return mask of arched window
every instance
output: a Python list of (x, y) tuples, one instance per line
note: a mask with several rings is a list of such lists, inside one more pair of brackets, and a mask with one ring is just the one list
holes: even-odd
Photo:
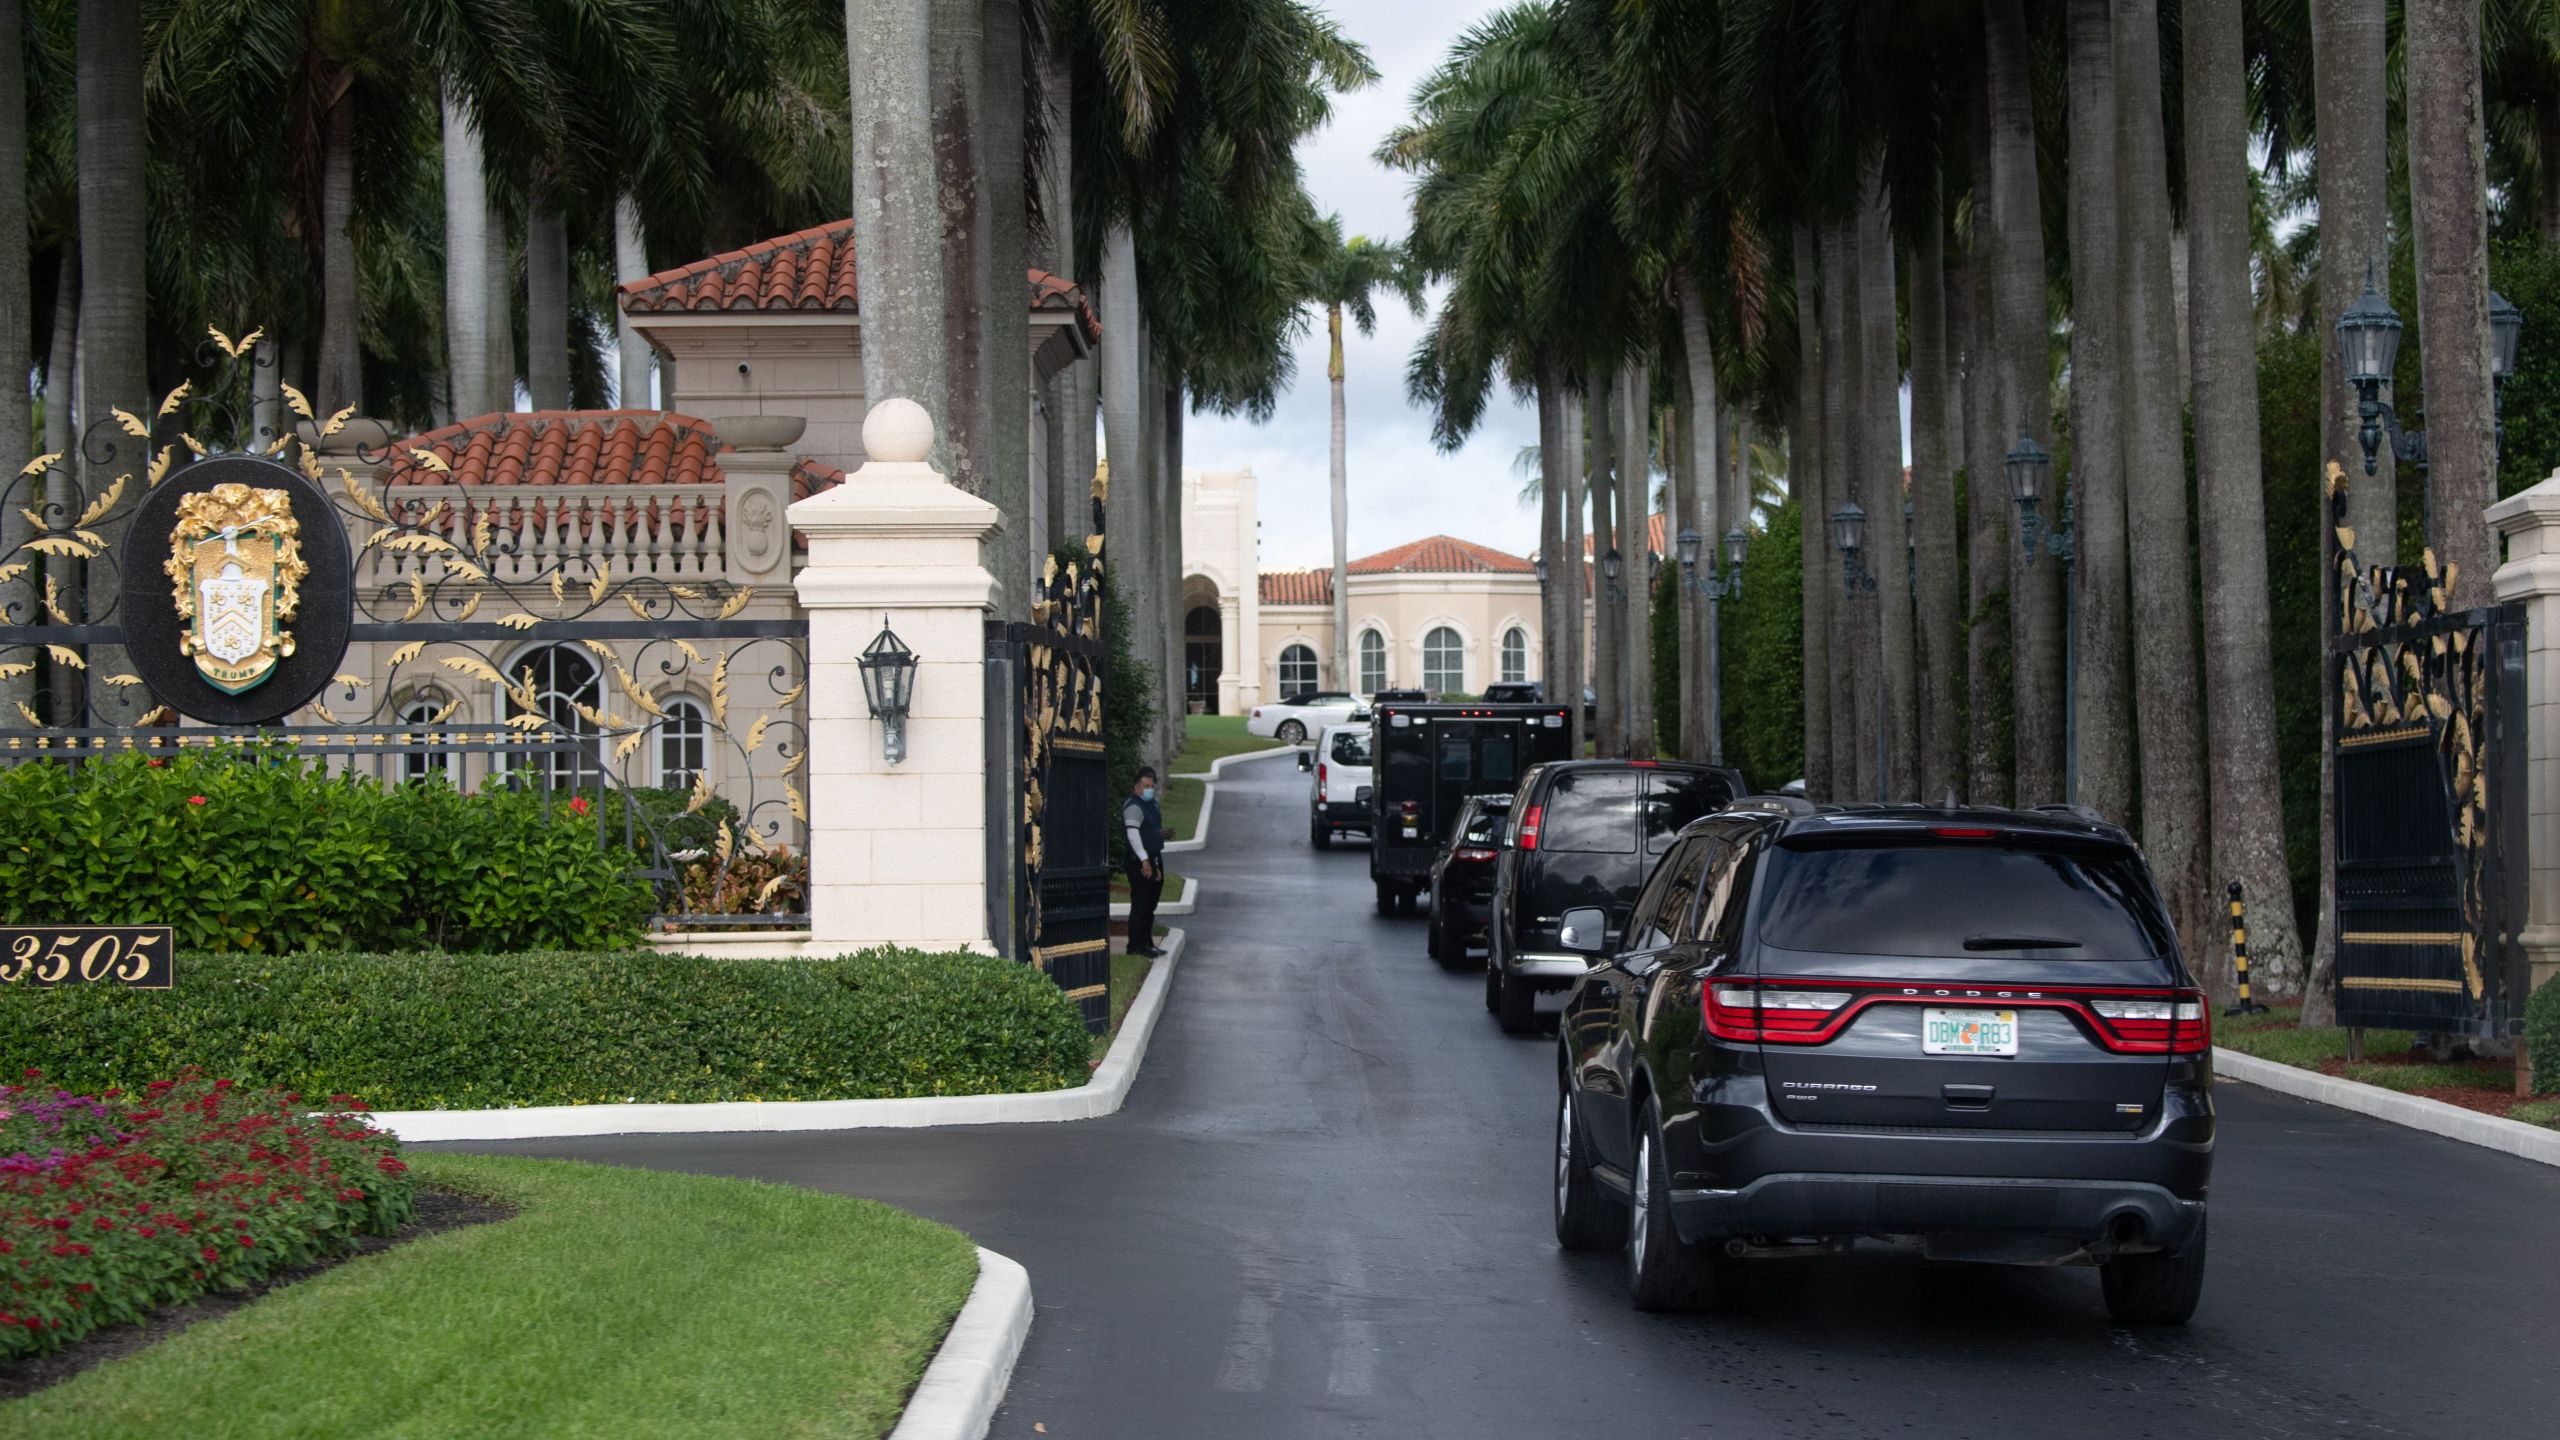
[(1295, 696), (1315, 691), (1318, 687), (1318, 662), (1314, 651), (1306, 644), (1292, 644), (1284, 648), (1279, 658), (1279, 687), (1281, 699), (1286, 700)]
[(1374, 628), (1363, 628), (1358, 638), (1359, 690), (1365, 694), (1374, 694), (1388, 686), (1386, 659), (1387, 647), (1383, 635)]
[(600, 709), (601, 687), (599, 671), (581, 650), (565, 644), (542, 647), (524, 652), (507, 671), (510, 683), (506, 696), (507, 717), (527, 713), (517, 694), (517, 683), (528, 678), (533, 695), (553, 731), (581, 741), (576, 752), (542, 755), (534, 768), (549, 785), (569, 787), (599, 782), (602, 770), (594, 726), (578, 708)]
[[(434, 738), (419, 736), (414, 743), (398, 753), (398, 779), (403, 783), (424, 783), (437, 776), (456, 786), (462, 784), (461, 755), (458, 751), (439, 748)], [(395, 717), (399, 724), (421, 726), (434, 725), (450, 706), (446, 698), (432, 691), (418, 693), (400, 706)]]
[(1455, 628), (1438, 625), (1425, 634), (1423, 649), (1423, 688), (1436, 695), (1464, 692), (1463, 642)]
[(675, 698), (664, 703), (665, 714), (659, 724), (656, 745), (658, 786), (676, 790), (690, 789), (707, 764), (708, 722), (701, 703), (689, 698)]
[(1527, 669), (1527, 640), (1524, 628), (1514, 626), (1504, 630), (1500, 645), (1500, 679), (1505, 682), (1525, 682)]

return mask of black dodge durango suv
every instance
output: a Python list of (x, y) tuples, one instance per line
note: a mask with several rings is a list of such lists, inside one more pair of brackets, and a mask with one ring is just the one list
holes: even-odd
[(1566, 1249), (1629, 1248), (1634, 1303), (1650, 1310), (1704, 1307), (1735, 1259), (1836, 1252), (1863, 1238), (1903, 1242), (1936, 1259), (2098, 1266), (2107, 1309), (2122, 1322), (2183, 1323), (2199, 1300), (2206, 1250), (2206, 1196), (2215, 1134), (2207, 1011), (2143, 861), (2127, 834), (2084, 811), (1898, 807), (1823, 808), (1771, 796), (1747, 800), (1686, 827), (1652, 872), (1614, 944), (1596, 907), (1564, 915), (1559, 943), (1596, 956), (1561, 1017), (1554, 1187), (1555, 1232)]

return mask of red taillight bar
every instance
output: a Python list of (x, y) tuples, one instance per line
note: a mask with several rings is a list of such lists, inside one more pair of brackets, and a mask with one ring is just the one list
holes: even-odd
[(1536, 851), (1542, 815), (1542, 806), (1532, 805), (1526, 807), (1516, 827), (1518, 840), (1517, 847), (1524, 851)]
[(1491, 848), (1473, 847), (1462, 847), (1454, 851), (1453, 859), (1464, 861), (1487, 862), (1497, 858), (1497, 852)]
[(1321, 801), (1326, 799), (1329, 773), (1327, 764), (1319, 763), (1316, 769), (1317, 791), (1317, 797)]
[[(1710, 1036), (1728, 1041), (1813, 1045), (1833, 1040), (1864, 1009), (1883, 1004), (2059, 1009), (2075, 1016), (2104, 1048), (2122, 1054), (2201, 1054), (2211, 1049), (2209, 1009), (2202, 991), (2186, 988), (2043, 985), (1987, 986), (1814, 978), (1721, 978), (1702, 986), (1702, 1020)], [(1847, 997), (1832, 1009), (1771, 1009), (1758, 1001), (1762, 992), (1800, 992)], [(2107, 1016), (2097, 1006), (2099, 1001), (2166, 1003), (2167, 1017)], [(1726, 1003), (1747, 989), (1753, 996), (1752, 1004)]]

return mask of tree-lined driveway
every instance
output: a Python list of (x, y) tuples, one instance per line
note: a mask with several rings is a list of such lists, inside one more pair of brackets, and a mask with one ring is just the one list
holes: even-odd
[(2551, 1338), (2560, 1334), (2560, 1171), (2235, 1085), (2224, 1086), (2213, 1263), (2203, 1307), (2185, 1330), (2134, 1331), (2107, 1323), (2093, 1273), (1927, 1264), (1885, 1253), (1765, 1265), (1730, 1314), (1691, 1318), (1632, 1313), (1615, 1257), (1562, 1255), (1548, 1231), (1553, 1041), (1506, 1039), (1483, 1013), (1478, 978), (1443, 972), (1424, 957), (1421, 922), (1375, 917), (1359, 845), (1316, 854), (1304, 842), (1305, 778), (1283, 762), (1229, 767), (1210, 849), (1185, 859), (1203, 894), (1167, 1012), (1125, 1110), (1095, 1122), (914, 1131), (605, 1138), (462, 1147), (759, 1178), (874, 1197), (952, 1224), (1029, 1267), (1039, 1312), (995, 1435), (1073, 1437), (1999, 1436), (2330, 1436), (2536, 1433), (2548, 1421)]

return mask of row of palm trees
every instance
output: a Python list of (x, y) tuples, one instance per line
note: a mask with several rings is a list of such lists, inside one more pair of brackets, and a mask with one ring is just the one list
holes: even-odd
[[(2484, 597), (2493, 558), (2481, 511), (2495, 494), (2485, 248), (2491, 223), (2560, 241), (2560, 179), (2560, 28), (2522, 0), (2049, 0), (1951, 0), (1947, 3), (1523, 0), (1464, 34), (1378, 153), (1414, 176), (1414, 258), (1448, 286), (1407, 378), (1450, 446), (1479, 424), (1496, 384), (1536, 399), (1545, 555), (1643, 551), (1651, 474), (1664, 474), (1672, 529), (1713, 534), (1748, 517), (1721, 446), (1738, 414), (1785, 433), (1801, 527), (1805, 778), (1816, 797), (2082, 803), (2137, 829), (2184, 933), (2214, 934), (2226, 881), (2259, 898), (2253, 955), (2260, 984), (2290, 993), (2322, 965), (2292, 921), (2278, 789), (2256, 344), (2266, 324), (2333, 325), (2365, 278), (2413, 273), (2432, 461), (2429, 547), (2456, 568), (2456, 603)], [(1648, 635), (1646, 586), (1596, 592), (1586, 657), (1581, 586), (1548, 585), (1549, 686), (1598, 689), (1601, 751), (1709, 753), (1710, 732), (1655, 736), (1629, 638)], [(2390, 456), (2364, 481), (2353, 404), (2330, 357), (2320, 452), (2350, 467), (2350, 523), (2366, 561), (2392, 563), (2398, 534)], [(2047, 527), (2067, 491), (2073, 556), (2022, 544), (2007, 461), (2053, 455)], [(1852, 572), (1825, 518), (1855, 507), (1868, 537)], [(1714, 607), (1681, 600), (1703, 633), (1681, 645), (1684, 672), (1714, 650)]]

